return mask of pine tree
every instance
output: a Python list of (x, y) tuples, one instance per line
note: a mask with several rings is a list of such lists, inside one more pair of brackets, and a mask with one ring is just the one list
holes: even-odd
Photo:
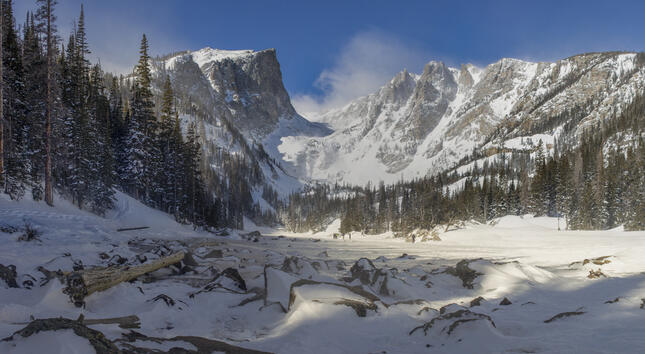
[(3, 191), (13, 199), (19, 199), (24, 194), (27, 177), (27, 162), (25, 157), (26, 147), (24, 125), (26, 108), (25, 103), (25, 81), (22, 54), (23, 50), (15, 28), (15, 21), (12, 10), (12, 2), (8, 0), (1, 0), (3, 5), (2, 20), (2, 30), (3, 34), (2, 43), (3, 53), (2, 57), (3, 71), (3, 134), (4, 162), (2, 179)]
[(159, 155), (155, 150), (156, 133), (157, 133), (156, 121), (153, 111), (154, 104), (151, 88), (151, 77), (148, 50), (148, 43), (145, 33), (142, 37), (139, 62), (135, 70), (136, 78), (132, 91), (131, 108), (132, 114), (129, 120), (128, 135), (126, 142), (127, 148), (126, 154), (127, 164), (125, 173), (126, 189), (147, 203), (152, 204), (151, 195), (154, 189), (155, 166)]
[(21, 123), (16, 122), (17, 133), (21, 135), (16, 146), (19, 150), (19, 156), (24, 162), (26, 178), (25, 182), (31, 186), (35, 201), (42, 199), (42, 181), (46, 167), (46, 132), (47, 98), (46, 85), (42, 85), (47, 79), (47, 64), (33, 14), (29, 15), (24, 27), (23, 50), (23, 62), (25, 75), (24, 84), (25, 89), (23, 98), (26, 108)]

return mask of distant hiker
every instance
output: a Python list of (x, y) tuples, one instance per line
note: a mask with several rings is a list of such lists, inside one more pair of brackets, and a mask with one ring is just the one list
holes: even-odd
[(414, 233), (412, 236), (412, 242), (415, 243), (416, 241), (416, 236)]

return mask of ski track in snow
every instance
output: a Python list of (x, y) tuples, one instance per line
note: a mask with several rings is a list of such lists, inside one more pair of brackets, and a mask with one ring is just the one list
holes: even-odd
[[(642, 353), (645, 349), (645, 309), (640, 308), (645, 291), (645, 232), (601, 231), (557, 231), (557, 219), (504, 216), (495, 226), (470, 223), (461, 229), (438, 233), (442, 240), (415, 244), (392, 238), (391, 234), (364, 236), (354, 232), (351, 239), (332, 239), (340, 224), (336, 221), (325, 232), (297, 234), (255, 226), (247, 220), (247, 230), (223, 237), (193, 230), (190, 226), (176, 224), (170, 216), (150, 209), (120, 193), (115, 208), (104, 219), (78, 209), (63, 200), (56, 200), (56, 208), (24, 200), (16, 203), (0, 195), (0, 225), (22, 226), (25, 221), (41, 231), (40, 242), (17, 242), (20, 232), (9, 234), (0, 232), (0, 264), (17, 266), (19, 284), (30, 275), (37, 279), (42, 277), (35, 267), (68, 271), (79, 261), (86, 266), (107, 264), (98, 254), (104, 252), (132, 260), (157, 238), (173, 249), (190, 248), (198, 261), (197, 273), (174, 276), (166, 269), (154, 273), (161, 281), (124, 283), (86, 298), (86, 308), (76, 308), (61, 291), (63, 287), (57, 280), (29, 289), (8, 289), (0, 279), (0, 337), (4, 338), (25, 326), (14, 324), (34, 318), (67, 317), (105, 318), (136, 314), (142, 322), (141, 333), (158, 337), (193, 335), (226, 341), (234, 345), (277, 353), (428, 353)], [(300, 257), (288, 271), (272, 270), (268, 299), (277, 299), (290, 310), (285, 314), (279, 305), (256, 300), (243, 306), (235, 306), (255, 294), (237, 294), (221, 288), (189, 297), (212, 278), (209, 268), (238, 268), (249, 289), (265, 287), (263, 272), (266, 264), (279, 270), (290, 256)], [(85, 341), (65, 330), (0, 343), (1, 353), (27, 353), (46, 349), (47, 353), (91, 352)], [(375, 267), (387, 272), (386, 295), (381, 291), (381, 283), (362, 285), (359, 279), (347, 283), (340, 280), (351, 275), (350, 267), (361, 257), (369, 258)], [(334, 284), (359, 286), (381, 299), (361, 317), (349, 306), (334, 304), (340, 300), (371, 301)], [(464, 259), (470, 260), (469, 267), (479, 273), (470, 289), (464, 287), (461, 279), (442, 271)], [(473, 314), (447, 334), (455, 319), (444, 318), (437, 310), (449, 304), (443, 315), (466, 309), (490, 317), (492, 323)], [(297, 278), (332, 283), (299, 288), (291, 305), (287, 286)], [(93, 325), (113, 340), (128, 331), (114, 325)], [(175, 306), (168, 306), (162, 301), (149, 301), (161, 293), (175, 299)], [(560, 313), (578, 311), (584, 314), (543, 322)], [(243, 237), (251, 229), (263, 234), (256, 243)], [(151, 226), (146, 230), (115, 232), (118, 227)], [(414, 328), (435, 319), (434, 327), (409, 334)], [(590, 271), (601, 270), (606, 277), (587, 279)], [(484, 299), (480, 306), (470, 307), (470, 301), (481, 295)], [(222, 251), (222, 258), (206, 258), (213, 249)], [(513, 303), (507, 306), (498, 305), (506, 297)], [(341, 260), (346, 266), (341, 271), (335, 267)], [(608, 256), (606, 264), (593, 259)], [(130, 240), (144, 245), (129, 245)], [(166, 343), (158, 348), (168, 350)]]

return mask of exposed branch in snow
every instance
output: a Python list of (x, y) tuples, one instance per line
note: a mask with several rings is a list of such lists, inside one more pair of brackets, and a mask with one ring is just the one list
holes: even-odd
[(124, 228), (120, 228), (116, 230), (118, 232), (129, 231), (138, 230), (147, 229), (150, 227), (148, 226), (141, 226), (143, 227), (138, 227)]
[[(82, 325), (112, 324), (118, 324), (120, 328), (127, 329), (140, 328), (140, 320), (138, 316), (134, 315), (120, 317), (100, 319), (85, 319), (82, 313), (76, 321), (76, 322)], [(11, 323), (14, 325), (27, 325), (32, 322), (18, 322), (16, 323)]]
[(17, 334), (23, 337), (28, 337), (39, 332), (72, 329), (76, 335), (87, 339), (95, 350), (97, 354), (108, 354), (119, 353), (119, 350), (112, 342), (108, 340), (102, 332), (86, 327), (82, 321), (77, 321), (64, 318), (51, 318), (47, 319), (38, 319), (31, 322), (24, 328), (16, 332), (9, 337), (3, 339), (3, 341), (12, 341)]
[(544, 323), (550, 323), (556, 320), (561, 319), (566, 317), (575, 316), (581, 315), (586, 313), (583, 311), (573, 311), (571, 312), (566, 312), (560, 313), (554, 316), (549, 319), (545, 320)]

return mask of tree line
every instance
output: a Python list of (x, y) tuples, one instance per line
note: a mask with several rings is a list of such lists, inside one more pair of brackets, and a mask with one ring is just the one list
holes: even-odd
[[(36, 11), (27, 13), (24, 23), (17, 27), (11, 0), (0, 0), (1, 11), (0, 82), (0, 188), (13, 199), (20, 199), (29, 193), (34, 200), (43, 200), (50, 205), (54, 204), (54, 190), (80, 207), (102, 215), (114, 206), (116, 190), (121, 190), (148, 205), (171, 214), (180, 222), (217, 227), (242, 227), (244, 214), (275, 220), (271, 215), (263, 214), (253, 202), (250, 191), (260, 178), (250, 181), (245, 155), (213, 154), (218, 161), (203, 161), (198, 128), (194, 119), (181, 127), (179, 106), (191, 106), (187, 102), (181, 103), (176, 96), (169, 75), (162, 76), (161, 94), (155, 94), (148, 41), (144, 33), (141, 42), (139, 60), (131, 76), (118, 76), (104, 72), (99, 64), (91, 64), (88, 58), (91, 53), (87, 38), (83, 8), (67, 41), (62, 41), (57, 32), (55, 11), (57, 2), (53, 0), (38, 0)], [(213, 162), (223, 166), (219, 174), (203, 166)]]
[[(485, 151), (475, 151), (471, 157), (461, 162), (474, 161), (470, 170), (460, 173), (455, 170), (412, 181), (403, 181), (390, 185), (381, 184), (362, 187), (319, 185), (304, 193), (291, 194), (289, 201), (279, 211), (279, 216), (287, 228), (296, 231), (323, 230), (330, 221), (341, 218), (341, 232), (357, 231), (374, 234), (390, 231), (404, 235), (418, 228), (431, 229), (441, 224), (450, 224), (460, 220), (474, 220), (486, 222), (502, 216), (529, 214), (562, 218), (569, 229), (582, 230), (610, 229), (622, 225), (628, 230), (645, 230), (645, 144), (642, 133), (645, 116), (645, 96), (639, 96), (618, 116), (608, 117), (603, 123), (588, 127), (573, 145), (556, 142), (547, 146), (541, 140), (529, 151), (500, 147), (492, 149), (489, 159)], [(572, 110), (571, 115), (578, 117), (578, 112)], [(566, 121), (566, 117), (558, 116), (559, 120)]]

